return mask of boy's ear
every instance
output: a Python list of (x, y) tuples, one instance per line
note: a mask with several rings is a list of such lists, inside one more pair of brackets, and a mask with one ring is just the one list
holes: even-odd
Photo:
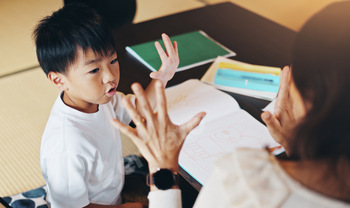
[(65, 76), (63, 74), (56, 72), (52, 72), (52, 71), (48, 73), (48, 77), (51, 82), (59, 89), (61, 90), (65, 90), (68, 89), (67, 85), (65, 81)]

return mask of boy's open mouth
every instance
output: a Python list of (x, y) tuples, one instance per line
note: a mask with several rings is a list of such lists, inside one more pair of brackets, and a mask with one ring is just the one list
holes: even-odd
[(108, 91), (106, 94), (109, 96), (113, 96), (116, 92), (116, 87), (114, 87), (109, 90)]

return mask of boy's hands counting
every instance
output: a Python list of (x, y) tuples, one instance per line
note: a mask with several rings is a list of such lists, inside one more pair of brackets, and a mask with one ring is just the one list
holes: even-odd
[(160, 80), (162, 81), (164, 85), (173, 77), (178, 67), (179, 63), (179, 61), (178, 46), (176, 41), (175, 40), (173, 45), (169, 37), (169, 36), (164, 33), (163, 32), (162, 37), (166, 51), (165, 52), (159, 42), (155, 42), (155, 46), (162, 62), (161, 66), (157, 72), (152, 72), (150, 75), (151, 78)]

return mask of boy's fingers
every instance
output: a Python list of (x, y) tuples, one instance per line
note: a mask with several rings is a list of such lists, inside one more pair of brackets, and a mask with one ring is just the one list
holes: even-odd
[(152, 72), (151, 74), (150, 72), (150, 77), (153, 79), (160, 79), (161, 78), (161, 74), (158, 72)]
[(193, 130), (196, 126), (197, 127), (202, 120), (206, 114), (205, 112), (201, 112), (194, 116), (191, 120), (180, 126), (182, 135), (181, 135), (183, 139), (185, 139), (189, 132)]
[(163, 32), (162, 37), (163, 41), (166, 49), (166, 51), (169, 57), (170, 55), (171, 57), (175, 55), (175, 52), (171, 41), (169, 37), (169, 36), (164, 33)]
[(155, 46), (160, 57), (163, 63), (163, 59), (164, 61), (166, 57), (167, 59), (167, 55), (158, 41), (156, 41), (155, 44)]
[(178, 46), (177, 41), (174, 41), (174, 46), (175, 54), (178, 58), (179, 55), (178, 50)]

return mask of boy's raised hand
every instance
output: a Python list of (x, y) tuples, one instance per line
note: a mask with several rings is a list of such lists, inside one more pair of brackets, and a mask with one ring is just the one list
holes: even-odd
[(159, 42), (155, 42), (155, 46), (162, 62), (162, 64), (160, 68), (157, 72), (152, 72), (150, 75), (151, 78), (161, 80), (165, 86), (168, 80), (169, 81), (173, 77), (176, 71), (179, 64), (178, 46), (176, 41), (175, 40), (173, 45), (169, 37), (169, 36), (164, 33), (163, 32), (162, 37), (166, 50), (165, 52)]

